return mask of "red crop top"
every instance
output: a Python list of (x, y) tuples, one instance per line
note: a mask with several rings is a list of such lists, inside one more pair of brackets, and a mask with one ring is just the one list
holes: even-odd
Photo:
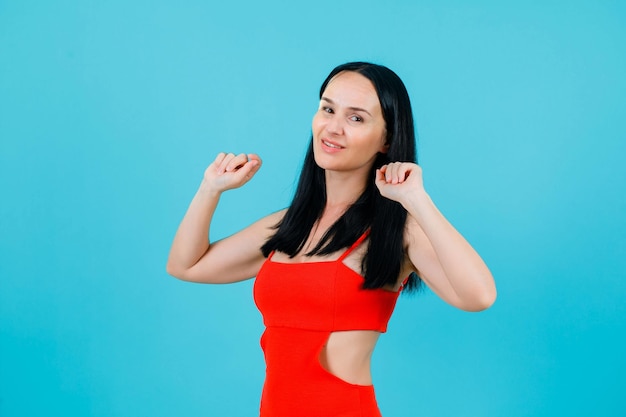
[(345, 252), (337, 260), (331, 261), (292, 263), (273, 262), (270, 255), (258, 273), (254, 286), (254, 300), (263, 316), (264, 324), (268, 327), (289, 327), (313, 330), (335, 331), (348, 330), (373, 330), (385, 332), (396, 303), (400, 291), (391, 291), (383, 289), (362, 289), (364, 278), (342, 262), (369, 234), (365, 233)]

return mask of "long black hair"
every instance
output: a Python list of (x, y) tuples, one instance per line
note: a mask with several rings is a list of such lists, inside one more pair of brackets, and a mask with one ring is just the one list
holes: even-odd
[[(400, 78), (387, 67), (365, 62), (352, 62), (338, 66), (332, 70), (320, 88), (320, 100), (330, 81), (341, 72), (349, 71), (359, 73), (371, 81), (377, 93), (386, 127), (387, 152), (378, 154), (369, 174), (371, 179), (362, 194), (328, 230), (317, 245), (307, 255), (326, 255), (350, 246), (369, 228), (369, 245), (362, 262), (362, 269), (364, 276), (364, 288), (373, 289), (396, 284), (406, 255), (403, 240), (407, 212), (400, 204), (381, 196), (374, 182), (375, 170), (390, 162), (417, 162), (414, 125), (410, 101), (406, 88)], [(311, 138), (294, 197), (284, 217), (277, 226), (277, 232), (260, 248), (266, 258), (274, 249), (294, 257), (302, 250), (316, 221), (320, 219), (326, 204), (326, 186), (324, 170), (315, 163), (313, 152), (313, 139)], [(422, 280), (412, 273), (405, 288), (411, 290), (419, 288)]]

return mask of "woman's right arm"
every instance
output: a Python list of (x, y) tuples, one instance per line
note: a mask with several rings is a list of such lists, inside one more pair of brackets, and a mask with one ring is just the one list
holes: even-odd
[(186, 281), (209, 283), (230, 283), (254, 277), (264, 261), (260, 248), (273, 232), (273, 228), (282, 217), (283, 212), (275, 213), (262, 219), (231, 236), (214, 243), (209, 243), (209, 233), (211, 221), (222, 192), (245, 185), (260, 168), (261, 160), (257, 155), (251, 154), (247, 155), (243, 154), (237, 155), (220, 153), (205, 172), (203, 180), (186, 213), (175, 235), (167, 263), (166, 269), (169, 274)]

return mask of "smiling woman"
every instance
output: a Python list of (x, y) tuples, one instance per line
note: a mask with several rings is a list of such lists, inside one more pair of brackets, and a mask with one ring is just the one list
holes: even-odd
[(319, 110), (313, 118), (312, 129), (314, 138), (313, 145), (315, 160), (318, 166), (331, 172), (338, 171), (343, 172), (352, 170), (355, 175), (360, 171), (369, 171), (378, 153), (385, 153), (388, 148), (385, 131), (385, 122), (375, 89), (371, 82), (361, 74), (354, 72), (343, 72), (334, 77), (329, 83), (322, 97)]
[(262, 417), (380, 416), (371, 379), (370, 359), (379, 335), (386, 330), (400, 291), (416, 289), (423, 282), (449, 304), (468, 311), (478, 311), (489, 307), (496, 298), (495, 284), (490, 272), (478, 254), (441, 214), (424, 190), (420, 167), (416, 164), (414, 131), (410, 101), (403, 83), (395, 73), (383, 66), (361, 62), (340, 65), (330, 73), (320, 89), (320, 106), (313, 119), (311, 140), (294, 199), (288, 208), (269, 215), (225, 239), (209, 243), (208, 234), (212, 217), (222, 192), (244, 185), (261, 168), (261, 159), (255, 154), (219, 154), (205, 171), (203, 181), (177, 231), (167, 264), (168, 273), (184, 280), (209, 283), (230, 283), (255, 277), (254, 298), (267, 326), (261, 340), (267, 365), (266, 378), (259, 411)]

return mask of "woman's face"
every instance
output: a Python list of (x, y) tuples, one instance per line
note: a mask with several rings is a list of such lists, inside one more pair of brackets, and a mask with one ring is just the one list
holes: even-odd
[(313, 143), (313, 149), (316, 163), (325, 170), (349, 172), (349, 171), (368, 173), (378, 153), (387, 151), (385, 123), (377, 94), (373, 85), (368, 79), (359, 73), (346, 71), (338, 74), (329, 82), (321, 98), (319, 108), (312, 121)]

